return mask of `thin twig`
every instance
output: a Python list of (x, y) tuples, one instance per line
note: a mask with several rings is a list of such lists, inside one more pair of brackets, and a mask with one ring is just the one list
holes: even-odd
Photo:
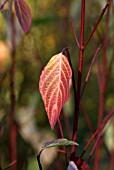
[(6, 167), (2, 169), (5, 170), (6, 170), (12, 167), (17, 161), (15, 160), (11, 163)]
[(103, 139), (102, 137), (101, 139), (102, 131), (98, 136), (96, 141), (90, 153), (88, 158), (87, 159), (86, 161), (88, 164), (90, 160), (98, 144), (100, 147), (101, 143), (102, 145)]
[(71, 16), (70, 17), (70, 21), (72, 29), (76, 43), (78, 47), (79, 49), (80, 47), (80, 46), (77, 35), (75, 31), (73, 22)]
[[(61, 138), (65, 138), (64, 137), (62, 126), (60, 120), (61, 119), (58, 119), (58, 123), (59, 129), (61, 136)], [(66, 150), (66, 146), (64, 146), (64, 151), (66, 162), (67, 166), (68, 164), (68, 155)]]
[[(94, 134), (94, 129), (92, 125), (92, 123), (85, 108), (83, 104), (82, 103), (81, 101), (81, 108), (84, 114), (87, 124), (92, 135)], [(111, 157), (111, 155), (104, 141), (103, 142), (103, 146), (106, 151), (108, 156)], [(96, 140), (96, 139), (97, 138), (93, 139)]]
[[(12, 44), (11, 51), (11, 61), (10, 76), (9, 74), (10, 80), (10, 88), (9, 86), (10, 94), (10, 113), (9, 117), (10, 115), (9, 134), (10, 136), (9, 137), (10, 153), (10, 158), (12, 163), (15, 160), (17, 160), (17, 126), (15, 120), (15, 108), (16, 104), (15, 89), (15, 70), (16, 54), (16, 41), (15, 37), (16, 35), (15, 18), (14, 14), (12, 12), (12, 2), (10, 5), (10, 9), (11, 17), (10, 15), (11, 19), (10, 17), (11, 25), (11, 46)], [(16, 170), (17, 168), (17, 164), (16, 162), (12, 168), (12, 170)]]
[[(107, 55), (108, 45), (108, 41), (109, 25), (109, 19), (110, 9), (109, 7), (111, 6), (108, 6), (108, 8), (106, 14), (105, 25), (104, 40), (103, 47), (102, 62), (102, 72), (100, 84), (100, 90), (99, 105), (98, 120), (98, 127), (99, 127), (102, 121), (104, 112), (105, 105), (105, 101), (106, 85), (106, 79), (107, 63)], [(94, 170), (98, 170), (99, 161), (100, 157), (100, 147), (98, 144), (95, 152), (94, 166)]]
[[(92, 123), (85, 108), (83, 104), (82, 103), (81, 101), (81, 108), (84, 114), (87, 124), (92, 135), (94, 134), (94, 129), (92, 125)], [(108, 154), (110, 158), (111, 156), (111, 155), (104, 141), (103, 142), (103, 146), (107, 153), (107, 156)], [(95, 140), (96, 140), (96, 139), (95, 138)]]
[(108, 0), (107, 3), (103, 9), (101, 13), (99, 18), (98, 19), (98, 20), (95, 25), (91, 33), (90, 34), (90, 35), (85, 43), (84, 48), (86, 47), (92, 37), (98, 26), (103, 16), (106, 11), (107, 8), (109, 7), (111, 0)]
[(95, 138), (103, 129), (109, 120), (112, 116), (113, 114), (114, 116), (114, 107), (111, 111), (101, 124), (100, 126), (95, 132), (92, 136), (87, 144), (84, 149), (80, 157), (82, 158), (82, 157), (85, 153), (92, 142)]
[(2, 10), (4, 6), (9, 0), (5, 0), (1, 6), (0, 7), (0, 12)]
[(100, 90), (100, 96), (99, 107), (99, 111), (98, 126), (99, 126), (102, 120), (104, 107), (105, 94), (106, 84), (106, 76), (107, 60), (107, 56), (108, 44), (108, 40), (109, 24), (109, 8), (108, 8), (106, 16), (105, 26), (104, 39), (104, 47), (102, 57), (102, 70), (101, 81), (100, 85), (101, 83)]
[(61, 138), (65, 138), (64, 137), (62, 126), (59, 118), (58, 121), (58, 125), (61, 137)]
[(100, 50), (100, 47), (102, 46), (99, 46), (96, 51), (91, 63), (86, 77), (84, 85), (81, 92), (80, 100), (80, 102), (84, 93), (84, 91), (86, 87), (88, 81), (92, 68), (93, 65), (95, 61), (96, 57), (97, 57)]

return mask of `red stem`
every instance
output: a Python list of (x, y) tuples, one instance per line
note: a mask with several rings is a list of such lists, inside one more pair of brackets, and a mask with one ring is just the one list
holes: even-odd
[(103, 9), (101, 13), (99, 18), (98, 19), (98, 20), (95, 25), (92, 31), (93, 32), (91, 32), (89, 37), (85, 43), (84, 47), (86, 47), (92, 37), (98, 26), (103, 16), (106, 11), (107, 7), (108, 8), (111, 1), (112, 0), (108, 0), (107, 3)]
[[(64, 137), (62, 126), (59, 118), (58, 121), (58, 125), (61, 137), (61, 138), (65, 138)], [(66, 162), (67, 166), (68, 164), (68, 155), (66, 151), (66, 147), (64, 145), (64, 151)]]
[[(109, 7), (106, 14), (105, 32), (104, 35), (105, 35), (104, 38), (104, 44), (103, 55), (102, 59), (103, 57), (102, 68), (102, 73), (100, 85), (100, 95), (99, 104), (99, 108), (98, 123), (98, 127), (99, 127), (102, 121), (103, 117), (104, 108), (105, 104), (105, 99), (106, 83), (106, 74), (107, 60), (107, 56), (108, 40), (108, 34), (109, 18)], [(98, 148), (96, 150), (95, 155), (94, 170), (98, 170), (98, 166), (100, 155), (100, 146), (98, 146)]]
[(3, 168), (3, 170), (6, 170), (12, 167), (16, 162), (16, 160), (14, 160), (14, 161), (7, 166), (8, 167)]
[(104, 107), (105, 95), (106, 80), (106, 74), (107, 60), (107, 56), (108, 42), (108, 32), (109, 18), (109, 7), (107, 12), (106, 19), (106, 26), (104, 36), (105, 34), (104, 38), (105, 36), (104, 41), (104, 45), (103, 56), (102, 71), (101, 83), (99, 84), (101, 84), (100, 91), (101, 94), (100, 95), (99, 109), (99, 113), (98, 126), (99, 126), (102, 120)]
[(59, 118), (58, 121), (58, 125), (61, 138), (64, 138), (62, 126)]
[(92, 136), (87, 144), (84, 149), (80, 157), (82, 158), (82, 157), (85, 153), (92, 142), (95, 138), (103, 129), (107, 123), (108, 121), (112, 116), (113, 114), (114, 116), (114, 107), (105, 119), (101, 124), (100, 126), (95, 132)]
[[(87, 124), (92, 135), (94, 134), (94, 130), (90, 119), (86, 110), (83, 104), (82, 103), (81, 101), (81, 108), (84, 114)], [(107, 153), (107, 156), (108, 154), (110, 158), (111, 157), (112, 158), (110, 153), (105, 143), (104, 142), (103, 140), (103, 146)], [(96, 138), (95, 139), (96, 141)], [(91, 155), (91, 154), (90, 153), (90, 155)]]
[[(10, 102), (11, 100), (10, 109), (10, 124), (9, 133), (10, 137), (9, 135), (10, 152), (10, 156), (11, 162), (15, 162), (14, 161), (17, 160), (17, 128), (15, 120), (15, 103), (16, 105), (15, 96), (15, 83), (14, 79), (15, 69), (15, 44), (16, 46), (15, 37), (16, 36), (15, 19), (14, 14), (12, 12), (11, 10), (11, 13), (11, 41), (12, 45), (11, 50), (11, 60), (10, 77)], [(15, 163), (11, 168), (12, 170), (16, 170), (17, 168), (17, 163), (16, 161)], [(9, 4), (12, 5), (12, 4), (13, 3)]]
[[(100, 147), (101, 144), (102, 144), (103, 141), (103, 138), (101, 138), (101, 136), (102, 134), (101, 134), (102, 132), (98, 135), (98, 137), (93, 147), (91, 152), (90, 152), (89, 156), (86, 161), (88, 164), (97, 146), (97, 145)], [(96, 165), (94, 165), (94, 168), (96, 168), (97, 169), (98, 168), (98, 164), (96, 163)], [(97, 156), (99, 156), (99, 152), (98, 152), (98, 155)], [(100, 150), (99, 151), (100, 151)]]
[[(77, 140), (77, 136), (78, 120), (79, 114), (80, 98), (81, 89), (82, 73), (83, 61), (84, 45), (84, 31), (85, 15), (85, 0), (82, 0), (81, 7), (81, 26), (80, 31), (81, 29), (80, 34), (80, 48), (79, 55), (78, 70), (78, 74), (77, 89), (77, 94), (76, 98), (77, 100), (74, 116), (73, 131), (72, 140), (75, 141)], [(76, 146), (73, 145), (71, 149), (71, 157), (74, 157), (75, 155), (76, 150)]]

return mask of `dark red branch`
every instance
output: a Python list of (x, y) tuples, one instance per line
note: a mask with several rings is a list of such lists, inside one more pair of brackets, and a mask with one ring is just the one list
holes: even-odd
[[(98, 127), (99, 127), (102, 121), (103, 117), (104, 110), (105, 104), (105, 99), (106, 83), (106, 77), (107, 61), (107, 57), (108, 41), (108, 35), (109, 29), (108, 31), (109, 27), (108, 29), (109, 25), (109, 5), (108, 8), (106, 15), (105, 28), (104, 37), (104, 41), (102, 59), (102, 72), (100, 84), (100, 91), (99, 106), (98, 122)], [(98, 170), (98, 167), (100, 155), (100, 142), (96, 149), (95, 156), (94, 166), (94, 170)]]
[[(9, 135), (10, 135), (9, 137), (10, 153), (10, 158), (12, 163), (15, 160), (17, 160), (17, 128), (15, 120), (15, 107), (16, 103), (15, 98), (15, 76), (14, 78), (15, 72), (15, 60), (16, 44), (15, 38), (16, 34), (15, 19), (15, 18), (14, 14), (12, 12), (11, 10), (11, 45), (12, 43), (11, 52), (11, 60), (10, 77), (10, 102), (11, 100), (10, 109), (10, 120)], [(16, 170), (17, 168), (17, 164), (15, 161), (15, 163), (11, 168), (12, 170)], [(12, 5), (11, 3), (10, 5)]]
[[(74, 116), (73, 131), (72, 140), (75, 141), (76, 141), (77, 137), (78, 120), (79, 115), (80, 99), (81, 87), (82, 75), (83, 61), (84, 45), (84, 32), (85, 16), (85, 0), (82, 0), (81, 5), (81, 19), (80, 34), (80, 46), (79, 55), (78, 70), (78, 75), (77, 88), (76, 101), (77, 99), (76, 103)], [(73, 145), (71, 149), (71, 157), (74, 157), (75, 155), (76, 150), (76, 146)]]

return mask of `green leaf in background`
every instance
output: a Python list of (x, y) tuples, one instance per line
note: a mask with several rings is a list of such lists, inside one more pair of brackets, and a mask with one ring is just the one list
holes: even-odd
[(46, 142), (43, 147), (43, 149), (52, 147), (59, 146), (72, 145), (77, 145), (78, 147), (79, 144), (75, 142), (67, 140), (68, 139), (62, 138), (61, 139), (57, 139), (49, 142)]

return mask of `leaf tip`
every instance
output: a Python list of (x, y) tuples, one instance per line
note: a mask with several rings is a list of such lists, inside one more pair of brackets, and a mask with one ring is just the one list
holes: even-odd
[(29, 31), (31, 27), (32, 16), (31, 11), (28, 5), (25, 1), (26, 0), (14, 0), (14, 5), (16, 13), (16, 15), (21, 26), (25, 34), (27, 34)]

